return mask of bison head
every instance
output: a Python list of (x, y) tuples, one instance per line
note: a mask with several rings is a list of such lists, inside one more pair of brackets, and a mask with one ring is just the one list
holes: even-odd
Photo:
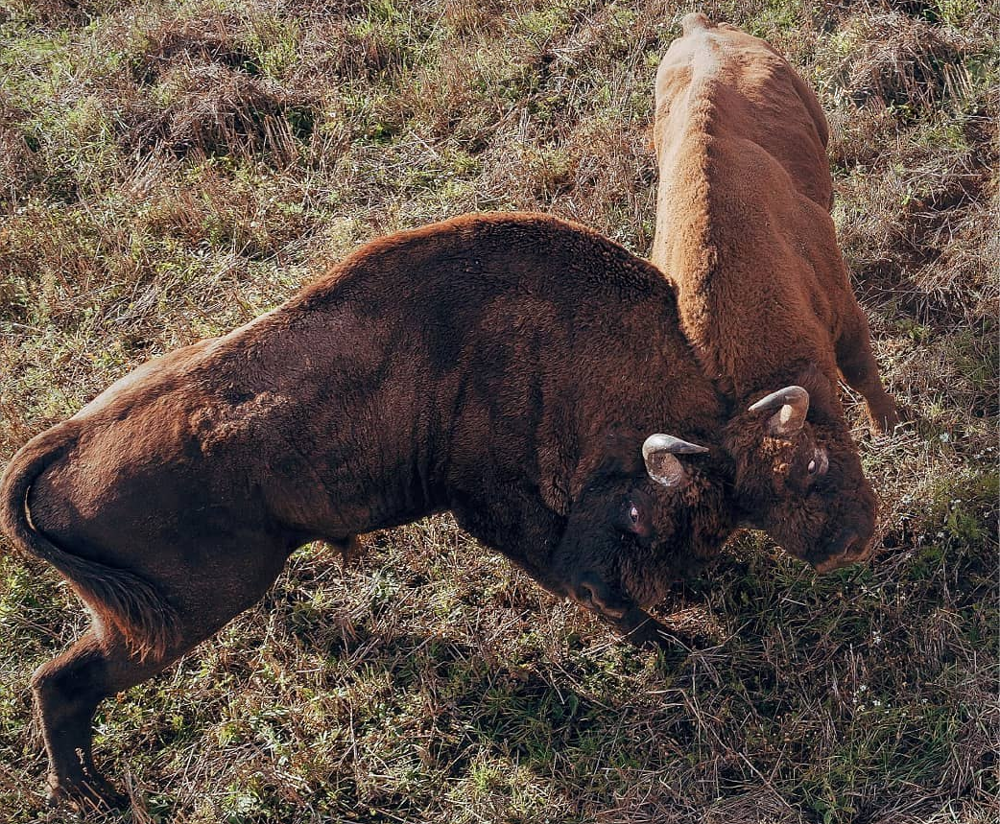
[(742, 523), (765, 531), (790, 554), (810, 563), (821, 573), (869, 558), (876, 517), (876, 500), (872, 488), (864, 476), (856, 449), (829, 380), (816, 369), (804, 370), (797, 385), (786, 386), (757, 400), (731, 422), (726, 431), (727, 448), (735, 460), (735, 501)]
[(710, 450), (670, 435), (656, 434), (645, 437), (618, 437), (610, 453), (605, 454), (596, 472), (590, 473), (573, 502), (563, 537), (553, 556), (553, 572), (571, 598), (613, 624), (626, 628), (635, 607), (659, 602), (668, 586), (718, 548), (732, 525), (725, 522), (720, 487), (705, 474), (697, 456)]

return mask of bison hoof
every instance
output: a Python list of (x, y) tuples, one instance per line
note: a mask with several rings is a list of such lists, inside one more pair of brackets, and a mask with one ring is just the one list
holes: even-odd
[(908, 416), (905, 409), (892, 406), (886, 408), (878, 409), (869, 409), (869, 421), (874, 434), (881, 437), (894, 435), (897, 425), (907, 422)]
[(67, 806), (81, 813), (105, 813), (111, 811), (127, 810), (130, 806), (130, 797), (119, 792), (108, 782), (100, 777), (92, 777), (76, 782), (64, 782), (50, 779), (46, 802), (51, 807)]

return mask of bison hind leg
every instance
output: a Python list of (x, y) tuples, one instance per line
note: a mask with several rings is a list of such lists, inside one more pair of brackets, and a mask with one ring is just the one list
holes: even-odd
[(92, 753), (92, 720), (99, 702), (121, 688), (139, 682), (144, 676), (122, 679), (121, 674), (129, 669), (130, 654), (123, 638), (111, 643), (101, 639), (92, 629), (58, 657), (40, 667), (31, 678), (37, 714), (49, 760), (49, 803), (55, 805), (65, 801), (83, 811), (105, 808), (124, 808), (128, 799), (116, 791), (101, 775), (94, 765)]
[(165, 649), (138, 654), (121, 631), (110, 622), (97, 619), (89, 631), (58, 657), (40, 667), (31, 679), (36, 707), (49, 760), (49, 803), (66, 802), (82, 810), (127, 807), (127, 799), (113, 789), (96, 768), (92, 754), (92, 720), (100, 701), (146, 680), (181, 657), (259, 599), (280, 573), (288, 554), (266, 537), (253, 540), (235, 540), (217, 550), (217, 557), (229, 559), (212, 574), (185, 566), (180, 557), (168, 566), (176, 577), (171, 588), (177, 617), (177, 632), (171, 636)]

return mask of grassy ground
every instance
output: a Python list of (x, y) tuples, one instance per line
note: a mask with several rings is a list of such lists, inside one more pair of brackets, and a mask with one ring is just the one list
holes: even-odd
[[(818, 90), (831, 120), (838, 231), (889, 387), (910, 413), (911, 423), (892, 440), (872, 440), (851, 397), (847, 399), (865, 464), (882, 498), (881, 553), (871, 565), (818, 577), (755, 535), (742, 535), (704, 576), (677, 586), (667, 613), (685, 640), (668, 653), (641, 653), (617, 641), (574, 607), (553, 600), (442, 517), (367, 539), (368, 554), (352, 568), (320, 544), (299, 551), (268, 598), (164, 675), (106, 703), (97, 721), (99, 758), (135, 797), (135, 822), (800, 822), (985, 822), (998, 820), (997, 593), (998, 249), (997, 224), (997, 6), (976, 0), (810, 3), (799, 0), (718, 1), (701, 8), (770, 39)], [(247, 320), (287, 297), (317, 264), (379, 234), (472, 210), (528, 208), (576, 218), (645, 255), (651, 242), (655, 174), (648, 142), (655, 66), (689, 7), (669, 2), (390, 0), (271, 0), (152, 3), (105, 0), (2, 0), (0, 9), (0, 465), (32, 435), (71, 414), (106, 385), (145, 359)], [(44, 808), (42, 746), (30, 718), (28, 675), (85, 627), (81, 608), (55, 574), (0, 550), (0, 821), (74, 821)]]

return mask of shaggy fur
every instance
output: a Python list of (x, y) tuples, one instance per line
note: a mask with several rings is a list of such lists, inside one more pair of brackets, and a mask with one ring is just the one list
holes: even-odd
[[(810, 390), (810, 410), (806, 425), (791, 437), (763, 437), (761, 415), (745, 411), (730, 426), (731, 437), (761, 445), (756, 453), (729, 443), (747, 461), (737, 471), (760, 472), (767, 464), (781, 485), (805, 493), (805, 505), (768, 524), (769, 531), (784, 536), (816, 535), (817, 543), (805, 555), (822, 569), (846, 551), (859, 561), (867, 555), (875, 520), (875, 498), (863, 472), (834, 387), (840, 374), (867, 399), (872, 425), (882, 433), (898, 422), (894, 404), (882, 388), (871, 350), (867, 322), (851, 291), (830, 216), (832, 186), (825, 151), (828, 134), (826, 120), (814, 94), (771, 46), (726, 24), (713, 25), (701, 13), (685, 17), (683, 36), (671, 44), (658, 69), (654, 134), (659, 170), (656, 231), (652, 260), (676, 284), (682, 326), (707, 374), (742, 411), (763, 395), (793, 384)], [(823, 532), (816, 527), (830, 516), (829, 488), (852, 491), (837, 505), (842, 519)], [(751, 511), (760, 504), (746, 499), (744, 506)]]

